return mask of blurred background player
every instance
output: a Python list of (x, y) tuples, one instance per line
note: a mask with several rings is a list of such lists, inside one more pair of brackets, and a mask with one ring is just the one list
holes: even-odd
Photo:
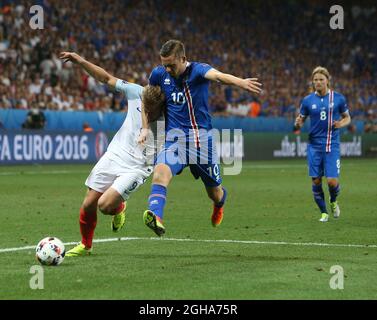
[[(190, 165), (190, 171), (196, 179), (200, 177), (204, 184), (209, 198), (213, 201), (213, 212), (211, 217), (212, 225), (216, 227), (223, 221), (223, 207), (227, 194), (226, 189), (221, 186), (222, 179), (211, 132), (212, 126), (208, 103), (209, 90), (209, 82), (212, 81), (235, 86), (254, 93), (261, 93), (260, 84), (256, 78), (241, 79), (232, 75), (223, 73), (204, 63), (187, 61), (183, 43), (177, 40), (169, 40), (162, 46), (160, 53), (161, 65), (153, 69), (148, 82), (154, 86), (160, 86), (166, 97), (166, 140), (163, 148), (157, 157), (153, 175), (152, 188), (149, 198), (149, 209), (144, 212), (144, 223), (159, 236), (165, 234), (165, 228), (163, 224), (163, 213), (166, 200), (167, 188), (173, 176), (180, 174), (186, 166)], [(139, 138), (139, 142), (144, 142), (148, 134), (148, 125), (143, 117), (143, 129)], [(177, 129), (181, 130), (177, 134), (178, 144), (168, 138), (170, 133)], [(189, 147), (185, 144), (187, 140)]]
[(82, 238), (81, 243), (67, 252), (66, 256), (80, 256), (89, 254), (92, 250), (92, 242), (97, 221), (97, 206), (103, 214), (112, 215), (111, 229), (115, 232), (119, 231), (125, 224), (126, 203), (131, 193), (138, 189), (146, 180), (153, 170), (152, 165), (147, 164), (148, 150), (155, 151), (147, 145), (142, 148), (137, 142), (137, 138), (142, 126), (141, 111), (141, 102), (142, 96), (153, 95), (153, 101), (161, 106), (164, 101), (160, 88), (147, 86), (144, 92), (142, 86), (124, 81), (114, 77), (101, 68), (87, 61), (76, 53), (62, 52), (59, 57), (66, 61), (70, 61), (78, 65), (89, 73), (95, 79), (124, 94), (128, 100), (128, 111), (127, 116), (122, 126), (113, 138), (105, 153), (92, 170), (85, 183), (88, 190), (80, 210), (80, 230)]
[(309, 170), (309, 174), (312, 178), (312, 188), (314, 199), (318, 206), (321, 212), (320, 222), (328, 222), (328, 215), (322, 187), (322, 177), (325, 176), (327, 180), (330, 197), (330, 209), (336, 219), (340, 214), (339, 206), (336, 200), (340, 190), (338, 179), (340, 172), (340, 138), (339, 129), (350, 125), (351, 119), (345, 97), (341, 94), (330, 89), (330, 75), (327, 69), (319, 66), (314, 69), (312, 73), (312, 83), (315, 91), (303, 99), (300, 108), (300, 113), (296, 119), (295, 124), (295, 129), (299, 130), (308, 116), (310, 117), (310, 123), (309, 140), (307, 152), (307, 157)]

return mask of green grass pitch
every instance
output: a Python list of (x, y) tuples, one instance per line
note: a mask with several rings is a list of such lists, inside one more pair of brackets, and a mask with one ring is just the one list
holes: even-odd
[[(211, 206), (201, 182), (193, 179), (188, 170), (174, 179), (168, 190), (168, 201), (165, 212), (166, 240), (156, 239), (151, 231), (143, 225), (142, 214), (146, 207), (150, 184), (150, 180), (133, 195), (128, 204), (126, 227), (119, 233), (115, 234), (110, 231), (110, 218), (99, 213), (95, 239), (134, 237), (133, 240), (94, 243), (94, 253), (91, 257), (67, 258), (59, 267), (44, 267), (44, 290), (32, 290), (29, 285), (31, 277), (30, 267), (36, 264), (34, 249), (7, 251), (3, 249), (34, 246), (45, 236), (56, 236), (64, 242), (80, 241), (78, 212), (85, 193), (84, 181), (92, 166), (86, 165), (34, 166), (0, 167), (0, 299), (238, 299), (242, 300), (265, 299), (377, 299), (377, 187), (377, 159), (359, 160), (344, 159), (342, 163), (340, 203), (341, 215), (337, 221), (331, 215), (328, 223), (319, 223), (319, 213), (312, 199), (310, 179), (307, 175), (305, 160), (295, 161), (245, 162), (241, 175), (222, 177), (229, 192), (223, 223), (219, 228), (213, 228), (210, 222)], [(344, 289), (330, 289), (330, 280), (335, 274), (330, 273), (330, 267), (340, 265), (344, 271)], [(326, 200), (329, 193), (325, 186)]]

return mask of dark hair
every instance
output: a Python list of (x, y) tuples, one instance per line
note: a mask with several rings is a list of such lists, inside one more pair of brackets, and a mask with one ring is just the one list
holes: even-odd
[(148, 85), (143, 89), (142, 98), (143, 106), (145, 114), (147, 118), (148, 123), (154, 122), (159, 119), (159, 117), (163, 114), (165, 106), (165, 96), (163, 92), (159, 86)]
[(169, 40), (165, 43), (164, 43), (160, 50), (160, 55), (165, 58), (171, 56), (173, 53), (176, 57), (180, 57), (185, 56), (185, 49), (184, 45), (181, 41), (177, 40)]

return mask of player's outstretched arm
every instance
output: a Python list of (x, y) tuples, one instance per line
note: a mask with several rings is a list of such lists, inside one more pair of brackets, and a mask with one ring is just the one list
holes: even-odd
[(258, 78), (247, 78), (245, 79), (239, 78), (230, 74), (223, 73), (215, 69), (211, 69), (205, 74), (205, 78), (209, 80), (219, 82), (224, 84), (233, 85), (234, 85), (248, 91), (253, 93), (260, 94), (261, 92), (261, 88), (262, 84), (258, 82)]
[(84, 69), (86, 71), (94, 78), (99, 81), (110, 86), (110, 87), (115, 88), (117, 78), (109, 74), (107, 71), (100, 67), (86, 60), (82, 57), (76, 53), (72, 52), (61, 52), (59, 57), (66, 62), (70, 61), (78, 65)]

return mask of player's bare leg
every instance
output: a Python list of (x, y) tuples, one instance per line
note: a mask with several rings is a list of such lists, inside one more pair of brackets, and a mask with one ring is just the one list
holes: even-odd
[(125, 217), (126, 207), (126, 203), (123, 199), (121, 195), (114, 189), (110, 187), (98, 200), (98, 206), (101, 212), (106, 215), (111, 215), (112, 217), (111, 227), (112, 231), (117, 232), (124, 226), (126, 218)]
[(82, 238), (81, 242), (76, 246), (67, 252), (66, 256), (70, 257), (81, 256), (89, 255), (92, 250), (92, 243), (94, 235), (94, 231), (97, 223), (97, 210), (98, 200), (103, 194), (89, 188), (80, 209), (80, 217), (79, 221), (80, 225), (80, 231)]
[(103, 214), (108, 215), (115, 215), (119, 213), (118, 209), (123, 203), (123, 199), (121, 195), (114, 189), (110, 187), (109, 189), (104, 192), (101, 196), (98, 201), (98, 207)]
[(330, 196), (330, 208), (334, 218), (338, 218), (340, 215), (340, 209), (336, 199), (337, 199), (338, 194), (339, 196), (340, 188), (339, 183), (337, 178), (328, 178), (327, 180)]
[(158, 184), (163, 186), (166, 187), (168, 186), (172, 178), (172, 174), (171, 170), (169, 166), (165, 164), (157, 164), (155, 168), (154, 169), (152, 183), (154, 184)]
[(172, 178), (172, 174), (171, 170), (169, 166), (165, 164), (157, 164), (154, 169), (153, 177), (152, 182), (152, 188), (151, 193), (148, 200), (149, 204), (149, 209), (144, 212), (143, 217), (145, 225), (146, 225), (155, 232), (158, 236), (162, 236), (165, 232), (165, 228), (163, 225), (163, 212), (166, 200), (167, 188)]
[(220, 185), (221, 186), (213, 187), (206, 187), (206, 189), (208, 196), (213, 202), (214, 203), (213, 208), (213, 212), (211, 217), (211, 221), (213, 226), (216, 227), (220, 225), (223, 219), (224, 209), (224, 204), (226, 199), (227, 193), (226, 189)]

